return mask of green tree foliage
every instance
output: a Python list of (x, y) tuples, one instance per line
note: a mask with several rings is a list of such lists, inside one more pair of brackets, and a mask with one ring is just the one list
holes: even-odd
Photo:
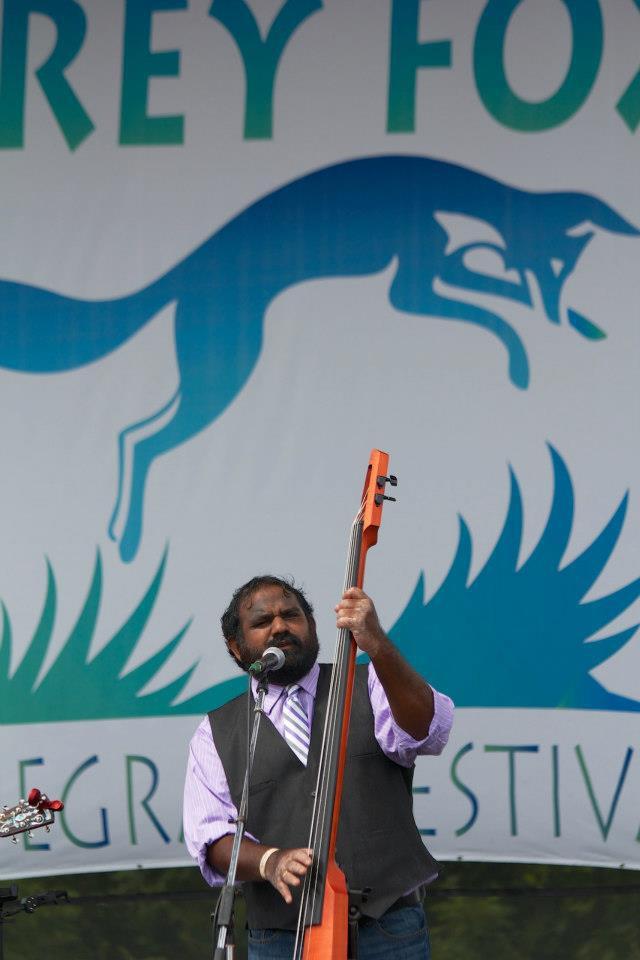
[(431, 931), (434, 960), (471, 960), (476, 957), (497, 960), (640, 960), (640, 876), (635, 871), (542, 865), (453, 863), (445, 866), (446, 874), (426, 902)]
[[(529, 865), (446, 863), (443, 877), (426, 898), (434, 960), (627, 960), (640, 960), (640, 877), (633, 871)], [(204, 960), (212, 955), (210, 915), (215, 898), (194, 868), (176, 868), (23, 880), (19, 884), (20, 897), (51, 889), (66, 889), (72, 901), (69, 906), (43, 907), (31, 915), (21, 914), (5, 928), (5, 960), (151, 960)], [(237, 910), (237, 959), (245, 957), (242, 902)]]

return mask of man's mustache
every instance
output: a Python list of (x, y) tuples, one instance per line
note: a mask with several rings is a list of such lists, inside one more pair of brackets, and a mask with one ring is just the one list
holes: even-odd
[(277, 648), (281, 648), (286, 645), (290, 645), (299, 649), (303, 647), (302, 641), (297, 637), (290, 633), (281, 634), (272, 640), (271, 645)]

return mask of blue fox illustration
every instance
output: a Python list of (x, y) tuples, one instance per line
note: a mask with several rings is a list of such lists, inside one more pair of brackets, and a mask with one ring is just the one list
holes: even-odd
[[(145, 483), (152, 462), (210, 426), (243, 388), (261, 353), (264, 316), (271, 301), (286, 288), (316, 278), (371, 275), (396, 262), (397, 266), (389, 291), (390, 304), (401, 311), (475, 324), (493, 334), (506, 350), (509, 378), (517, 388), (526, 389), (530, 378), (527, 354), (520, 336), (503, 316), (468, 300), (469, 293), (491, 294), (519, 304), (534, 305), (531, 278), (535, 278), (549, 322), (561, 324), (561, 296), (564, 285), (596, 228), (634, 236), (640, 232), (603, 202), (591, 195), (567, 192), (535, 193), (517, 189), (461, 166), (423, 157), (379, 156), (340, 163), (302, 176), (250, 205), (165, 274), (141, 290), (119, 299), (86, 302), (20, 283), (0, 282), (0, 366), (25, 373), (58, 373), (95, 361), (119, 347), (169, 304), (175, 303), (174, 337), (180, 384), (172, 397), (147, 419), (128, 425), (119, 436), (119, 487), (109, 530), (125, 562), (134, 559), (141, 539)], [(440, 214), (462, 215), (489, 225), (494, 239), (468, 242), (453, 251)], [(506, 274), (497, 277), (469, 267), (469, 255), (481, 250), (501, 258)], [(605, 334), (586, 318), (568, 308), (564, 319), (586, 338), (597, 339)], [(578, 226), (587, 225), (582, 235), (574, 235)]]

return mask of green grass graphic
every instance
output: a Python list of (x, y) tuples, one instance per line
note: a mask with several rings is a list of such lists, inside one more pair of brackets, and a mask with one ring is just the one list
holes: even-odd
[(88, 655), (98, 620), (102, 594), (102, 561), (98, 550), (89, 589), (81, 610), (66, 642), (41, 682), (36, 687), (36, 680), (46, 657), (54, 628), (57, 599), (57, 588), (51, 564), (47, 560), (47, 587), (42, 612), (30, 643), (14, 674), (10, 676), (12, 637), (11, 621), (6, 606), (2, 603), (2, 638), (0, 644), (0, 723), (9, 724), (198, 714), (214, 708), (245, 688), (245, 682), (241, 676), (216, 685), (179, 704), (174, 705), (196, 667), (197, 663), (161, 689), (144, 695), (140, 692), (157, 674), (175, 651), (190, 626), (190, 621), (156, 653), (132, 670), (124, 672), (126, 664), (143, 634), (159, 593), (165, 571), (167, 556), (166, 550), (146, 592), (134, 610), (105, 646), (89, 662)]

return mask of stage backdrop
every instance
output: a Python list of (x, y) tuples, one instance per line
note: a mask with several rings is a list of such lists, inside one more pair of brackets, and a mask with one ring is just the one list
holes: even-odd
[(436, 857), (640, 866), (640, 639), (639, 266), (640, 243), (640, 2), (629, 0), (148, 0), (3, 0), (0, 81), (0, 392), (1, 800), (12, 803), (34, 785), (67, 803), (54, 831), (14, 845), (0, 839), (0, 878), (188, 862), (181, 836), (181, 799), (187, 744), (203, 713), (244, 688), (220, 638), (219, 616), (235, 586), (260, 571), (296, 576), (315, 602), (324, 658), (332, 656), (347, 537), (371, 446), (387, 449), (400, 482), (369, 564), (367, 586), (394, 641), (422, 674), (458, 704), (454, 732), (444, 756), (419, 761), (415, 781), (417, 822)]

